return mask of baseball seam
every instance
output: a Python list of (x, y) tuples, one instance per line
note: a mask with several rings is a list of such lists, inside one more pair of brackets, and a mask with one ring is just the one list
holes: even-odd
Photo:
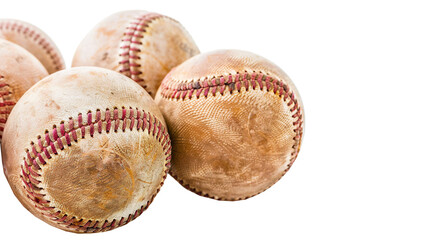
[[(35, 204), (34, 206), (45, 216), (51, 220), (76, 231), (85, 232), (97, 232), (110, 230), (126, 224), (140, 215), (151, 203), (163, 184), (170, 166), (171, 152), (171, 142), (167, 130), (159, 120), (153, 115), (143, 110), (122, 107), (121, 110), (115, 107), (113, 110), (106, 109), (104, 115), (98, 108), (94, 114), (89, 110), (85, 120), (82, 114), (78, 115), (77, 119), (69, 118), (68, 122), (62, 121), (58, 127), (54, 125), (52, 131), (46, 130), (44, 136), (39, 135), (36, 142), (30, 142), (31, 147), (25, 150), (25, 156), (21, 165), (21, 178), (28, 197)], [(60, 151), (73, 146), (73, 142), (93, 136), (96, 132), (101, 133), (117, 132), (121, 130), (124, 132), (126, 129), (148, 131), (149, 135), (153, 136), (162, 145), (166, 160), (165, 168), (163, 178), (155, 193), (151, 197), (148, 201), (127, 218), (115, 219), (110, 222), (108, 221), (101, 222), (88, 219), (78, 219), (74, 216), (69, 216), (61, 211), (50, 205), (50, 201), (44, 197), (47, 196), (42, 193), (43, 189), (40, 185), (41, 166), (46, 164)]]
[(10, 86), (4, 80), (4, 76), (0, 75), (0, 139), (1, 141), (6, 121), (12, 109), (15, 104), (15, 102), (13, 99), (13, 95)]
[[(166, 18), (165, 16), (155, 13), (148, 13), (137, 17), (130, 22), (126, 28), (126, 30), (120, 44), (119, 59), (120, 57), (119, 66), (119, 72), (132, 79), (136, 82), (141, 86), (146, 89), (145, 79), (141, 76), (143, 73), (141, 70), (141, 66), (137, 61), (142, 58), (139, 55), (143, 43), (142, 40), (145, 36), (146, 30), (153, 21), (160, 18)], [(149, 95), (152, 93), (148, 91)]]
[(64, 68), (64, 63), (60, 56), (56, 52), (56, 47), (54, 47), (46, 37), (43, 37), (41, 33), (35, 33), (39, 30), (33, 29), (29, 26), (22, 23), (13, 22), (13, 21), (0, 22), (0, 30), (7, 30), (14, 31), (18, 33), (28, 37), (38, 44), (48, 55), (52, 62), (55, 67), (56, 71), (58, 71)]
[[(270, 92), (271, 91), (276, 94), (285, 101), (292, 115), (296, 119), (293, 123), (295, 135), (294, 138), (295, 142), (292, 148), (296, 149), (291, 154), (291, 160), (283, 174), (274, 182), (277, 182), (283, 176), (284, 176), (296, 159), (300, 148), (303, 130), (303, 114), (302, 109), (294, 93), (287, 84), (270, 76), (261, 72), (253, 71), (251, 74), (246, 71), (244, 73), (236, 72), (238, 73), (211, 77), (207, 77), (194, 81), (185, 82), (175, 80), (163, 81), (160, 92), (162, 97), (171, 100), (190, 100), (194, 95), (197, 99), (203, 96), (207, 98), (209, 95), (214, 96), (219, 92), (222, 96), (226, 92), (235, 93), (233, 92), (249, 91), (250, 89)], [(213, 196), (190, 185), (170, 171), (170, 175), (186, 188), (199, 195), (219, 200), (241, 200), (249, 198), (259, 194), (268, 189), (269, 187), (253, 195), (242, 198), (236, 198), (230, 199)]]

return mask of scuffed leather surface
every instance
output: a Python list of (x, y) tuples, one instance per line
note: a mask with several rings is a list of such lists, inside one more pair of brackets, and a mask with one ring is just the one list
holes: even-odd
[(21, 21), (13, 19), (0, 19), (0, 38), (10, 41), (24, 48), (37, 58), (43, 65), (50, 74), (65, 68), (65, 64), (62, 56), (59, 50), (55, 44), (49, 36), (40, 29), (33, 25), (26, 22)]
[(197, 98), (195, 91), (190, 98), (187, 96), (178, 100), (166, 97), (162, 95), (164, 87), (180, 83), (192, 83), (221, 76), (233, 75), (239, 73), (262, 73), (277, 79), (287, 85), (294, 94), (302, 114), (302, 104), (297, 90), (286, 74), (277, 66), (263, 58), (247, 52), (232, 50), (223, 50), (203, 54), (193, 57), (171, 71), (164, 80), (155, 100), (163, 113), (169, 129), (173, 147), (171, 175), (183, 185), (189, 189), (201, 195), (223, 200), (234, 200), (243, 199), (256, 195), (273, 185), (289, 168), (295, 159), (301, 143), (301, 137), (297, 141), (294, 122), (299, 118), (293, 116), (295, 113), (279, 95), (271, 91), (250, 88), (246, 91), (243, 85), (240, 90), (226, 91), (222, 96), (219, 92)]
[[(171, 69), (189, 58), (199, 53), (198, 48), (189, 34), (180, 23), (170, 18), (162, 16), (150, 22), (142, 35), (137, 41), (141, 41), (141, 44), (133, 44), (133, 47), (140, 50), (136, 53), (139, 58), (135, 63), (142, 65), (133, 71), (140, 71), (139, 78), (144, 80), (138, 83), (142, 86), (154, 97), (159, 86), (162, 80)], [(81, 42), (76, 51), (73, 59), (72, 66), (96, 66), (118, 71), (122, 68), (119, 62), (123, 59), (120, 57), (121, 49), (121, 42), (131, 22), (136, 22), (137, 17), (143, 16), (151, 13), (144, 11), (124, 11), (112, 15), (103, 20), (95, 26)]]
[(43, 66), (36, 58), (23, 48), (11, 42), (1, 39), (0, 40), (0, 83), (1, 87), (0, 119), (3, 119), (0, 123), (0, 135), (1, 137), (5, 123), (8, 118), (10, 112), (15, 105), (9, 105), (9, 103), (16, 103), (27, 90), (37, 82), (48, 75), (47, 71)]
[[(58, 150), (58, 155), (52, 154), (40, 171), (39, 186), (43, 188), (44, 199), (49, 200), (53, 210), (44, 212), (35, 208), (35, 203), (28, 197), (21, 178), (21, 167), (26, 156), (26, 149), (31, 149), (31, 142), (37, 143), (39, 136), (44, 136), (46, 131), (52, 131), (54, 125), (58, 129), (61, 122), (68, 122), (70, 118), (77, 119), (80, 113), (84, 116), (90, 111), (95, 114), (98, 109), (103, 113), (107, 109), (138, 109), (150, 114), (165, 125), (162, 115), (150, 95), (131, 80), (120, 74), (106, 69), (90, 67), (81, 67), (58, 72), (42, 80), (28, 91), (16, 105), (10, 116), (11, 121), (6, 124), (2, 146), (2, 156), (5, 175), (15, 195), (25, 207), (37, 217), (54, 226), (69, 231), (74, 231), (65, 224), (60, 224), (45, 215), (61, 210), (61, 217), (67, 214), (66, 219), (78, 225), (83, 225), (88, 221), (101, 223), (99, 227), (106, 221), (118, 223), (123, 216), (126, 220), (128, 216), (149, 202), (156, 193), (165, 175), (166, 167), (166, 157), (161, 143), (147, 131), (129, 129), (129, 120), (126, 130), (95, 132), (92, 138), (87, 128), (84, 138), (80, 137), (69, 146), (65, 146), (64, 150)], [(103, 129), (107, 126), (103, 122)]]

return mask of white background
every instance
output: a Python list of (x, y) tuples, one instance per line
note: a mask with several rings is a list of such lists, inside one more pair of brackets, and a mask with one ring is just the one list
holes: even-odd
[(106, 233), (81, 235), (64, 232), (48, 225), (34, 217), (22, 207), (11, 191), (4, 176), (0, 175), (0, 233), (2, 239), (117, 239), (125, 237), (129, 239), (372, 239), (429, 239), (429, 156), (428, 152), (429, 122), (429, 9), (424, 1), (254, 1), (144, 1), (31, 1), (1, 0), (0, 17), (25, 20), (39, 27), (51, 36), (62, 52), (69, 67), (75, 50), (80, 41), (95, 24), (112, 13), (122, 10), (140, 9), (158, 12), (179, 20), (187, 29), (203, 52), (223, 48), (235, 48), (251, 51), (270, 59), (286, 71), (295, 83), (304, 101), (306, 117), (306, 127), (302, 150), (292, 168), (280, 181), (267, 191), (248, 200), (235, 202), (222, 202), (200, 197), (186, 190), (170, 177), (149, 209), (128, 225)]

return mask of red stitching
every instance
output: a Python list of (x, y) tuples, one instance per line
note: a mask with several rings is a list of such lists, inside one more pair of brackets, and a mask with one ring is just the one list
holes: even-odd
[[(165, 16), (155, 13), (148, 13), (137, 17), (131, 21), (124, 32), (124, 36), (121, 40), (120, 52), (119, 54), (120, 58), (119, 65), (120, 67), (119, 72), (129, 77), (135, 81), (144, 88), (148, 87), (144, 83), (145, 80), (141, 77), (142, 73), (140, 67), (142, 66), (135, 61), (141, 58), (137, 55), (141, 50), (142, 41), (145, 32), (150, 23), (157, 19)], [(150, 95), (151, 93), (149, 90), (148, 92)]]
[[(33, 201), (35, 207), (39, 209), (43, 215), (50, 217), (50, 219), (71, 229), (82, 232), (93, 232), (106, 231), (124, 225), (142, 213), (150, 204), (161, 187), (170, 167), (171, 151), (171, 142), (167, 130), (158, 119), (148, 112), (141, 110), (131, 108), (127, 109), (123, 107), (121, 112), (116, 108), (112, 111), (105, 109), (104, 119), (103, 120), (101, 112), (98, 108), (94, 115), (90, 110), (86, 115), (86, 119), (84, 119), (82, 114), (78, 114), (77, 121), (70, 117), (68, 122), (62, 121), (58, 128), (55, 124), (50, 132), (46, 129), (44, 138), (37, 136), (37, 144), (30, 142), (30, 148), (25, 150), (25, 156), (21, 165), (21, 179), (24, 185), (24, 189), (28, 192), (27, 197)], [(91, 219), (84, 223), (83, 219), (78, 219), (74, 216), (69, 216), (60, 211), (53, 212), (56, 208), (50, 205), (50, 201), (44, 198), (45, 195), (39, 192), (44, 189), (40, 186), (41, 180), (41, 165), (47, 164), (53, 155), (58, 155), (57, 149), (63, 149), (73, 145), (72, 137), (76, 143), (78, 139), (76, 130), (81, 130), (82, 134), (80, 138), (84, 138), (85, 129), (89, 127), (89, 134), (93, 137), (94, 133), (94, 124), (98, 124), (98, 129), (106, 123), (106, 133), (110, 130), (111, 122), (114, 121), (114, 130), (122, 129), (122, 132), (126, 130), (126, 123), (130, 121), (130, 126), (129, 131), (136, 125), (136, 130), (148, 131), (149, 135), (155, 136), (163, 148), (166, 158), (165, 170), (163, 179), (155, 194), (132, 215), (129, 215), (125, 222), (123, 217), (119, 221), (115, 218), (110, 224), (107, 220), (100, 227), (98, 221), (91, 226)], [(137, 121), (139, 124), (131, 124), (132, 121)], [(123, 126), (119, 129), (120, 123), (121, 121)], [(99, 129), (97, 132), (102, 133)], [(164, 141), (160, 141), (163, 137)], [(160, 138), (157, 137), (161, 134)]]
[(4, 76), (0, 75), (0, 141), (1, 141), (6, 121), (12, 109), (15, 104), (15, 101), (13, 101), (13, 95), (12, 90), (9, 86), (9, 84), (5, 82), (5, 80)]
[(60, 70), (64, 68), (64, 64), (63, 61), (59, 55), (53, 51), (55, 47), (51, 45), (50, 41), (44, 38), (43, 38), (38, 41), (38, 40), (41, 36), (37, 33), (33, 38), (33, 36), (37, 30), (36, 29), (32, 29), (32, 25), (26, 25), (25, 23), (21, 22), (16, 22), (2, 21), (4, 22), (0, 22), (0, 31), (5, 30), (15, 31), (18, 33), (22, 34), (27, 37), (32, 38), (34, 42), (38, 43), (45, 51), (48, 55), (52, 62), (55, 67), (56, 71)]
[[(254, 71), (250, 76), (248, 72), (232, 74), (226, 76), (222, 76), (214, 77), (210, 79), (206, 78), (188, 82), (178, 81), (167, 77), (161, 84), (161, 96), (167, 99), (182, 100), (191, 99), (195, 92), (196, 98), (200, 98), (202, 93), (204, 97), (215, 96), (218, 92), (223, 96), (227, 90), (232, 94), (236, 89), (238, 93), (243, 90), (248, 91), (250, 86), (254, 90), (258, 89), (262, 91), (271, 91), (276, 94), (285, 101), (292, 115), (296, 119), (293, 123), (294, 128), (293, 130), (296, 134), (294, 138), (295, 144), (291, 147), (295, 150), (291, 154), (291, 160), (282, 176), (288, 171), (296, 159), (298, 154), (303, 132), (303, 111), (296, 98), (295, 93), (291, 91), (289, 86), (281, 81), (261, 72)], [(210, 195), (190, 186), (171, 172), (170, 175), (174, 177), (181, 185), (199, 195), (221, 200), (240, 200), (249, 198), (258, 194), (266, 190), (266, 189), (251, 196), (237, 199), (225, 199)]]

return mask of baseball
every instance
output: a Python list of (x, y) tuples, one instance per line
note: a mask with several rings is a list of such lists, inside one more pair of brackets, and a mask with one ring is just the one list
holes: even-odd
[(22, 21), (14, 19), (0, 19), (0, 38), (2, 38), (12, 42), (24, 48), (36, 57), (44, 66), (48, 72), (50, 74), (65, 68), (64, 61), (60, 52), (52, 40), (43, 31), (29, 23)]
[(0, 38), (0, 119), (0, 141), (1, 141), (5, 124), (12, 109), (20, 97), (32, 86), (37, 82), (47, 76), (48, 74), (46, 70), (40, 62), (31, 54), (20, 46)]
[(143, 11), (125, 11), (111, 15), (102, 21), (92, 29), (79, 45), (75, 53), (72, 66), (97, 66), (117, 71), (134, 80), (141, 86), (153, 97), (165, 75), (174, 67), (191, 57), (199, 53), (198, 49), (192, 38), (179, 22), (171, 18), (155, 13)]
[(2, 146), (2, 156), (5, 175), (14, 193), (19, 200), (32, 214), (53, 226), (68, 231), (81, 233), (107, 231), (124, 225), (139, 216), (150, 204), (162, 185), (170, 165), (170, 141), (162, 114), (149, 94), (130, 79), (114, 71), (92, 67), (81, 67), (57, 72), (40, 81), (24, 94), (11, 113), (5, 128)]
[(304, 125), (303, 108), (298, 92), (290, 79), (280, 68), (269, 61), (252, 53), (234, 50), (221, 50), (195, 56), (174, 69), (165, 77), (155, 99), (165, 117), (173, 145), (171, 175), (185, 187), (200, 195), (220, 200), (241, 200), (257, 195), (271, 186), (285, 174), (294, 162), (300, 149)]

